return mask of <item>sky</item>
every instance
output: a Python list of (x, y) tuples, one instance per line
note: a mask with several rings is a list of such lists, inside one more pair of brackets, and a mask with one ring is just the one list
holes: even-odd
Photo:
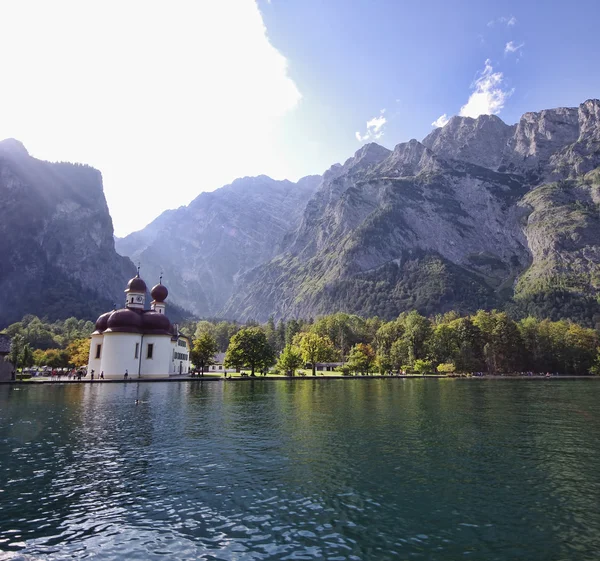
[(17, 138), (33, 156), (44, 160), (86, 163), (100, 169), (116, 235), (121, 236), (142, 228), (165, 210), (187, 204), (201, 192), (215, 190), (239, 177), (263, 174), (294, 181), (308, 174), (320, 174), (337, 162), (343, 162), (368, 141), (391, 148), (414, 137), (420, 140), (454, 115), (498, 114), (506, 123), (515, 123), (524, 112), (560, 106), (575, 106), (589, 98), (600, 98), (600, 44), (597, 40), (598, 0), (546, 1), (429, 0), (420, 2), (397, 0), (91, 0), (0, 0), (0, 138)]

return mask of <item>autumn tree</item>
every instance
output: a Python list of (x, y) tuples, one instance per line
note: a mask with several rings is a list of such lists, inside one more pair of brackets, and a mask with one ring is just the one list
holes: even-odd
[(335, 357), (335, 350), (331, 341), (327, 336), (322, 336), (312, 332), (304, 332), (297, 334), (294, 338), (294, 345), (299, 348), (303, 360), (307, 363), (311, 364), (312, 368), (312, 375), (316, 377), (316, 363), (329, 360)]
[(76, 367), (81, 367), (87, 365), (89, 361), (89, 355), (90, 343), (88, 339), (81, 338), (73, 341), (68, 345), (66, 351), (68, 356), (68, 360), (70, 364)]

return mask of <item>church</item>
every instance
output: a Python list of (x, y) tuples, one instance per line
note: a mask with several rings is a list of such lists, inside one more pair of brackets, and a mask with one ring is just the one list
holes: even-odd
[(88, 375), (94, 370), (94, 376), (97, 380), (103, 372), (104, 379), (123, 379), (127, 373), (127, 379), (146, 378), (158, 378), (186, 374), (190, 372), (190, 342), (187, 337), (180, 334), (177, 326), (172, 324), (165, 313), (168, 290), (162, 283), (162, 277), (150, 292), (152, 298), (151, 309), (145, 310), (146, 284), (140, 277), (138, 267), (138, 275), (129, 281), (125, 291), (126, 297), (125, 307), (102, 314), (96, 321), (95, 329), (91, 336), (88, 370)]

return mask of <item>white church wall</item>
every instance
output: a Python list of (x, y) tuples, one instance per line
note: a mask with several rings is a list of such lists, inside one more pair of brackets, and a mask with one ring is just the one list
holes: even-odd
[(139, 353), (142, 354), (141, 335), (133, 333), (117, 333), (105, 332), (102, 353), (102, 358), (101, 369), (96, 372), (104, 371), (105, 378), (118, 378), (123, 379), (125, 370), (128, 370), (129, 378), (137, 378), (140, 361), (140, 359), (135, 357), (136, 343), (140, 344)]
[[(142, 368), (142, 377), (163, 376), (168, 376), (170, 372), (170, 365), (172, 354), (171, 336), (166, 335), (145, 335), (143, 341)], [(153, 344), (152, 358), (147, 358), (148, 354), (148, 345)]]
[[(95, 334), (91, 336), (89, 358), (87, 370), (88, 374), (93, 370), (95, 371), (95, 375), (99, 375), (101, 371), (101, 366), (102, 356), (104, 352), (103, 343), (104, 336), (101, 334)], [(100, 354), (99, 358), (96, 358), (97, 354), (97, 349), (98, 345), (101, 345), (100, 350)]]

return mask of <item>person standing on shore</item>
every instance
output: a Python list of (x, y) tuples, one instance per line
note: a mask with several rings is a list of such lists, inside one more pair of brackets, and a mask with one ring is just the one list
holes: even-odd
[(103, 381), (104, 377), (104, 373), (102, 370), (100, 374), (100, 379), (102, 379)]
[(128, 371), (127, 369), (125, 370), (124, 379), (127, 380), (128, 378)]
[(91, 381), (95, 380), (94, 379), (94, 375), (95, 371), (92, 369), (90, 374), (91, 378)]

